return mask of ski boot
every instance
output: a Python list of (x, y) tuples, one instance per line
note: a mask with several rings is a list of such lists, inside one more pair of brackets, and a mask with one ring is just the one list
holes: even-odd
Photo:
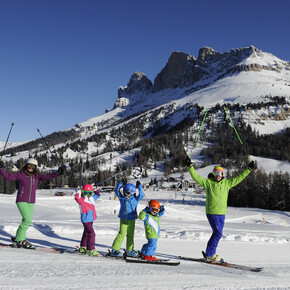
[(144, 258), (145, 260), (150, 261), (158, 261), (158, 259), (157, 258), (150, 255), (145, 255)]
[(25, 240), (19, 241), (15, 241), (15, 237), (11, 237), (12, 243), (12, 247), (20, 248), (31, 249), (35, 249), (35, 248), (29, 241)]
[(112, 250), (110, 253), (110, 256), (115, 257), (120, 257), (120, 259), (123, 255), (120, 251), (113, 249)]
[(79, 247), (77, 251), (81, 254), (86, 254), (87, 249), (85, 248), (87, 247), (80, 247), (80, 249)]
[(98, 251), (95, 249), (91, 250), (86, 250), (86, 254), (90, 256), (99, 256), (100, 255)]
[(129, 257), (137, 258), (139, 254), (137, 251), (133, 250), (131, 251), (126, 251), (126, 256)]
[(209, 257), (205, 257), (205, 260), (208, 262), (217, 263), (221, 263), (223, 262), (223, 258), (222, 260), (219, 255), (215, 254)]

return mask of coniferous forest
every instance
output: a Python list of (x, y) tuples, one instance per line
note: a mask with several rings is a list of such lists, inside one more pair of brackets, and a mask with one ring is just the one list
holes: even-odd
[[(76, 187), (80, 185), (80, 179), (83, 183), (92, 183), (104, 185), (115, 185), (125, 173), (128, 177), (134, 168), (139, 168), (143, 176), (147, 178), (149, 169), (157, 168), (158, 163), (163, 163), (164, 177), (168, 177), (173, 173), (183, 174), (187, 169), (185, 165), (186, 154), (195, 146), (195, 139), (203, 117), (201, 108), (195, 105), (194, 110), (196, 114), (185, 118), (172, 128), (166, 122), (160, 123), (154, 121), (151, 128), (147, 126), (146, 118), (142, 117), (138, 118), (133, 122), (129, 122), (121, 128), (110, 130), (111, 138), (116, 141), (113, 149), (111, 143), (107, 143), (105, 133), (92, 135), (89, 139), (74, 138), (77, 133), (71, 129), (72, 135), (67, 131), (63, 136), (59, 132), (47, 136), (54, 156), (48, 157), (48, 150), (44, 151), (45, 145), (41, 144), (41, 140), (33, 141), (15, 148), (9, 149), (5, 153), (14, 155), (23, 150), (31, 151), (30, 157), (35, 158), (42, 164), (49, 168), (55, 168), (64, 163), (68, 164), (66, 173), (62, 178), (54, 180), (54, 187), (67, 184), (71, 187)], [(259, 135), (240, 117), (235, 119), (235, 125), (240, 137), (245, 142), (241, 145), (223, 109), (218, 105), (211, 110), (206, 119), (198, 139), (199, 145), (203, 148), (200, 154), (203, 161), (203, 166), (218, 164), (228, 169), (227, 179), (236, 174), (246, 167), (249, 162), (248, 155), (265, 157), (290, 162), (290, 127), (278, 134)], [(289, 173), (275, 172), (268, 174), (259, 169), (253, 172), (240, 184), (231, 190), (229, 196), (229, 205), (290, 211)], [(101, 155), (107, 152), (117, 151), (121, 153), (138, 147), (131, 160), (116, 165), (114, 171), (104, 170), (101, 168), (106, 162)], [(272, 103), (262, 104), (250, 104), (246, 106), (234, 105), (227, 105), (228, 110), (233, 114), (248, 109), (255, 109), (267, 106), (276, 106), (285, 104), (285, 98), (273, 98)], [(11, 194), (15, 192), (18, 184), (0, 179), (0, 192)], [(105, 145), (91, 156), (86, 153), (89, 141)], [(82, 157), (70, 158), (64, 153), (68, 148), (76, 152), (83, 152)], [(12, 170), (13, 166), (12, 161), (2, 164), (8, 172)], [(19, 170), (24, 166), (25, 160), (20, 158), (15, 165)], [(47, 188), (51, 186), (50, 182), (40, 182), (38, 188)], [(57, 140), (66, 144), (56, 149)], [(28, 148), (35, 148), (36, 142), (39, 150), (31, 150)], [(109, 163), (114, 157), (111, 152)], [(157, 113), (162, 113), (163, 107)], [(158, 119), (157, 115), (152, 117)]]

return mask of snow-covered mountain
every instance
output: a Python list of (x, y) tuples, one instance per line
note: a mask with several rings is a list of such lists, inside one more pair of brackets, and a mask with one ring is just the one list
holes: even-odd
[[(240, 104), (266, 102), (275, 96), (286, 97), (289, 101), (290, 93), (290, 61), (284, 61), (269, 53), (263, 52), (252, 46), (247, 48), (242, 48), (226, 53), (219, 53), (211, 48), (205, 47), (200, 49), (198, 59), (182, 52), (174, 52), (170, 57), (164, 69), (158, 74), (153, 83), (143, 73), (135, 72), (130, 79), (126, 87), (120, 87), (118, 91), (118, 98), (114, 105), (114, 109), (105, 114), (88, 120), (78, 125), (82, 128), (92, 126), (97, 130), (107, 127), (123, 119), (149, 110), (156, 109), (161, 105), (167, 108), (173, 105), (176, 110), (189, 107), (197, 103), (201, 107), (209, 108), (223, 103)], [(283, 109), (287, 111), (284, 122), (277, 126), (277, 131), (289, 126), (289, 105)], [(265, 112), (253, 112), (250, 117), (255, 120), (259, 119)], [(262, 128), (263, 133), (268, 133)], [(269, 133), (273, 132), (272, 128)]]
[[(117, 162), (131, 162), (139, 151), (138, 142), (151, 136), (161, 135), (174, 127), (183, 126), (184, 121), (189, 120), (192, 124), (191, 134), (195, 135), (200, 123), (201, 114), (206, 108), (210, 108), (213, 113), (210, 117), (213, 122), (220, 122), (223, 118), (223, 105), (234, 106), (235, 110), (231, 112), (234, 121), (241, 117), (259, 134), (270, 134), (283, 132), (290, 127), (290, 62), (282, 60), (271, 54), (251, 46), (223, 53), (217, 52), (213, 49), (208, 47), (201, 48), (197, 58), (182, 52), (173, 52), (164, 68), (156, 77), (154, 81), (149, 80), (144, 73), (135, 72), (130, 79), (126, 87), (120, 87), (118, 91), (118, 97), (112, 109), (104, 114), (82, 122), (71, 128), (46, 136), (48, 143), (69, 163), (68, 159), (85, 156), (90, 160), (97, 158), (102, 158), (102, 169), (112, 169), (112, 161), (109, 166), (110, 152), (122, 148), (122, 155)], [(10, 150), (4, 159), (16, 161), (21, 157), (26, 158), (30, 155), (35, 154), (39, 155), (48, 153), (42, 141), (38, 139), (27, 143)], [(250, 104), (257, 104), (253, 108)], [(75, 143), (82, 142), (82, 146)]]

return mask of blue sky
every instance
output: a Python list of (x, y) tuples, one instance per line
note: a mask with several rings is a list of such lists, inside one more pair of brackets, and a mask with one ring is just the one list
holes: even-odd
[(118, 86), (126, 86), (131, 75), (136, 71), (142, 71), (152, 81), (165, 65), (173, 51), (181, 51), (197, 57), (199, 49), (204, 46), (209, 46), (220, 52), (229, 51), (233, 48), (245, 47), (253, 45), (262, 50), (274, 54), (282, 59), (290, 61), (290, 39), (289, 35), (290, 21), (290, 1), (286, 0), (246, 0), (242, 1), (212, 0), (203, 1), (185, 0), (174, 1), (168, 0), (149, 0), (143, 1), (116, 0), (0, 0), (0, 94), (1, 100), (0, 129), (0, 141), (5, 141), (12, 122), (15, 122), (9, 141), (24, 141), (39, 138), (38, 127), (44, 136), (56, 131), (64, 130), (93, 117), (103, 114), (106, 109), (111, 109), (117, 97)]

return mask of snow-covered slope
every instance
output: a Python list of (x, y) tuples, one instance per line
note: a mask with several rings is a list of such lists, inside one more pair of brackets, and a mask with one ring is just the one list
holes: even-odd
[[(223, 64), (219, 58), (212, 60), (212, 63), (207, 62), (206, 65), (210, 74), (188, 87), (169, 88), (153, 93), (150, 91), (136, 91), (130, 94), (123, 106), (114, 109), (103, 115), (92, 118), (79, 124), (80, 127), (93, 126), (96, 131), (109, 126), (123, 119), (155, 108), (158, 106), (169, 106), (173, 103), (176, 104), (176, 108), (180, 108), (190, 104), (197, 104), (206, 108), (214, 107), (217, 104), (245, 104), (252, 103), (267, 102), (272, 96), (285, 97), (289, 103), (290, 97), (290, 63), (280, 59), (273, 55), (250, 47), (244, 50), (250, 50), (251, 54), (245, 56), (243, 60), (239, 62), (234, 62), (234, 57), (230, 58), (230, 54), (222, 57), (222, 61), (227, 56), (228, 65)], [(282, 128), (289, 127), (289, 114), (286, 120), (277, 121), (277, 125), (273, 125), (269, 133), (273, 133), (278, 131)], [(267, 133), (264, 127), (256, 127), (257, 130), (261, 130), (263, 134)], [(259, 115), (255, 115), (255, 120), (259, 119)], [(273, 130), (273, 126), (277, 128), (277, 131)], [(221, 71), (222, 64), (224, 68)]]
[[(251, 266), (264, 267), (261, 273), (253, 273), (179, 260), (177, 256), (201, 257), (201, 251), (205, 249), (211, 230), (206, 218), (204, 210), (205, 199), (204, 195), (193, 194), (187, 191), (180, 191), (175, 194), (169, 191), (145, 191), (147, 199), (158, 199), (165, 207), (166, 213), (161, 219), (161, 235), (156, 253), (156, 257), (177, 260), (182, 263), (177, 267), (129, 264), (123, 261), (105, 258), (96, 258), (66, 254), (52, 254), (29, 250), (0, 248), (0, 289), (157, 289), (289, 289), (290, 281), (290, 242), (289, 238), (290, 212), (284, 212), (242, 208), (229, 208), (224, 230), (224, 235), (218, 248), (218, 253), (227, 261)], [(80, 243), (83, 227), (80, 221), (79, 207), (71, 194), (73, 189), (67, 189), (67, 196), (61, 197), (54, 196), (56, 189), (51, 194), (49, 190), (38, 191), (32, 224), (27, 233), (27, 238), (35, 245), (46, 247), (65, 247), (74, 248)], [(119, 220), (117, 216), (119, 202), (114, 200), (113, 193), (101, 193), (101, 197), (96, 203), (97, 219), (94, 225), (96, 236), (96, 249), (104, 254), (110, 249), (119, 227)], [(10, 236), (14, 236), (21, 219), (15, 203), (15, 195), (0, 195), (0, 243), (10, 244)], [(135, 249), (139, 250), (146, 241), (143, 222), (137, 219), (135, 233)], [(139, 203), (138, 211), (142, 210), (146, 205), (145, 199)], [(171, 194), (172, 199), (166, 204)]]

